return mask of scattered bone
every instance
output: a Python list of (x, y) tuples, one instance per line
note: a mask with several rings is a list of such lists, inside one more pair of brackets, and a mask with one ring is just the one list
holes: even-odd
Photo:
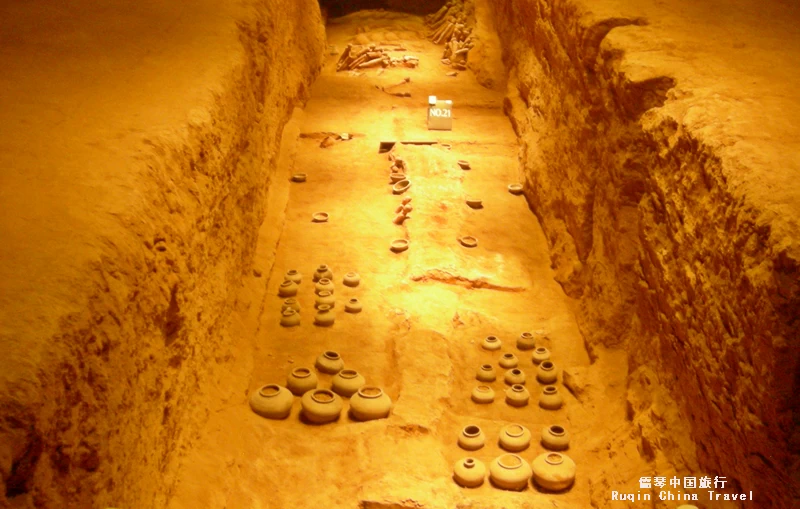
[(449, 72), (445, 74), (447, 75), (445, 76), (454, 77), (458, 75), (458, 72), (454, 71), (453, 72)]

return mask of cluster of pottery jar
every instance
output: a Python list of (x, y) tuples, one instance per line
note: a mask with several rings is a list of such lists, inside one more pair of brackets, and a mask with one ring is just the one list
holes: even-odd
[[(313, 275), (316, 313), (314, 319), (314, 324), (318, 326), (331, 326), (335, 321), (335, 315), (334, 310), (336, 303), (334, 295), (335, 291), (332, 270), (325, 264), (318, 266)], [(280, 324), (285, 327), (292, 327), (300, 324), (300, 307), (296, 297), (300, 285), (303, 279), (302, 275), (296, 270), (292, 269), (286, 272), (284, 280), (279, 287), (278, 295), (285, 298), (281, 308), (281, 317)], [(360, 283), (360, 276), (354, 272), (348, 272), (343, 278), (342, 284), (349, 287), (357, 287)], [(359, 313), (363, 307), (357, 298), (350, 298), (345, 304), (345, 311), (349, 313)]]
[[(352, 418), (359, 421), (366, 421), (388, 417), (392, 407), (392, 402), (389, 396), (379, 387), (367, 384), (364, 376), (352, 369), (345, 369), (344, 361), (336, 351), (325, 351), (315, 361), (315, 370), (305, 367), (294, 368), (289, 374), (285, 386), (274, 384), (267, 384), (252, 392), (249, 399), (250, 408), (257, 414), (270, 419), (286, 419), (291, 412), (295, 397), (300, 397), (301, 414), (305, 421), (314, 424), (323, 424), (333, 422), (339, 419), (344, 408), (344, 399), (349, 399), (349, 413)], [(319, 376), (317, 372), (331, 376), (330, 388), (319, 387)]]

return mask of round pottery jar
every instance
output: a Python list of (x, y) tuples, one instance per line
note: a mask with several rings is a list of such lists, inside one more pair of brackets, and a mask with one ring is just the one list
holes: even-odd
[(332, 378), (332, 391), (343, 397), (349, 398), (367, 383), (364, 377), (356, 371), (351, 369), (342, 369)]
[(350, 403), (350, 411), (354, 419), (361, 421), (366, 421), (376, 419), (385, 418), (389, 416), (392, 406), (392, 402), (389, 396), (382, 391), (379, 387), (371, 386), (362, 386), (356, 393), (351, 396)]
[(499, 444), (501, 448), (511, 452), (519, 452), (528, 448), (531, 440), (531, 433), (529, 429), (524, 426), (517, 424), (511, 424), (502, 428), (500, 433)]
[(527, 405), (529, 401), (530, 395), (529, 391), (522, 385), (516, 384), (507, 389), (505, 393), (506, 395), (506, 401), (508, 405), (515, 407), (522, 407)]
[(499, 488), (509, 490), (522, 490), (527, 486), (532, 474), (531, 466), (519, 456), (515, 454), (503, 454), (491, 462), (489, 467), (490, 477), (491, 481)]
[(329, 214), (326, 212), (317, 212), (312, 215), (312, 222), (321, 223), (327, 222), (329, 218)]
[(512, 353), (504, 353), (500, 359), (499, 364), (501, 368), (508, 369), (516, 368), (518, 365), (518, 358)]
[(326, 351), (318, 356), (315, 365), (318, 370), (324, 373), (331, 374), (336, 374), (344, 368), (344, 362), (338, 352), (332, 351)]
[(549, 410), (558, 410), (563, 404), (563, 398), (556, 386), (548, 385), (543, 388), (539, 398), (539, 407)]
[(537, 370), (537, 377), (538, 381), (544, 384), (551, 384), (556, 382), (558, 373), (556, 367), (552, 362), (548, 360), (540, 363)]
[(520, 350), (530, 350), (535, 348), (535, 342), (533, 334), (529, 332), (524, 332), (520, 334), (517, 340), (517, 348)]
[(477, 198), (466, 198), (465, 200), (467, 205), (472, 208), (474, 209), (478, 209), (482, 208), (482, 200)]
[(306, 392), (317, 388), (318, 382), (318, 378), (315, 372), (308, 368), (302, 367), (298, 367), (291, 371), (287, 378), (287, 389), (297, 396), (301, 396)]
[(574, 461), (566, 455), (556, 452), (547, 452), (536, 457), (531, 463), (533, 474), (533, 479), (538, 486), (546, 490), (555, 492), (562, 491), (570, 487), (574, 482), (576, 471), (576, 465)]
[(357, 287), (360, 283), (360, 277), (357, 273), (353, 272), (349, 272), (344, 275), (343, 281), (343, 285), (350, 287)]
[(471, 396), (472, 401), (478, 404), (489, 404), (493, 402), (495, 397), (495, 392), (490, 386), (486, 385), (477, 385), (473, 390)]
[(508, 186), (508, 190), (511, 194), (515, 195), (519, 195), (523, 193), (523, 186), (520, 184), (511, 184), (509, 185)]
[(334, 421), (338, 419), (343, 407), (343, 403), (340, 397), (332, 391), (325, 389), (316, 389), (306, 392), (301, 399), (301, 403), (303, 414), (310, 422), (320, 424)]
[(559, 425), (550, 425), (552, 426), (546, 427), (542, 430), (541, 443), (545, 449), (556, 451), (566, 450), (569, 446), (570, 437), (566, 429)]
[(362, 304), (360, 302), (357, 298), (350, 298), (345, 305), (345, 311), (349, 313), (357, 313), (361, 312), (362, 308)]
[(289, 298), (285, 299), (282, 305), (281, 311), (285, 311), (287, 309), (292, 309), (299, 313), (300, 311), (300, 306), (296, 299), (294, 298)]
[(393, 184), (392, 189), (394, 194), (401, 194), (407, 190), (411, 186), (411, 182), (407, 179), (403, 179)]
[(298, 313), (293, 309), (289, 308), (284, 310), (281, 314), (280, 325), (284, 327), (291, 327), (296, 326), (300, 324), (300, 317)]
[(407, 250), (409, 246), (408, 240), (402, 239), (396, 239), (391, 242), (390, 248), (393, 252), (398, 253)]
[(470, 164), (468, 161), (464, 160), (459, 160), (458, 163), (459, 167), (464, 170), (469, 170), (470, 168)]
[(261, 387), (251, 393), (249, 400), (250, 408), (257, 414), (263, 417), (274, 419), (285, 419), (290, 413), (294, 398), (291, 392), (287, 389), (276, 384), (269, 384)]
[(476, 379), (482, 382), (492, 382), (496, 380), (496, 373), (494, 367), (490, 364), (481, 365), (477, 372)]
[(328, 305), (319, 305), (318, 310), (315, 316), (315, 325), (325, 327), (332, 326), (335, 321), (335, 314)]
[(332, 280), (327, 278), (320, 278), (315, 284), (315, 291), (318, 296), (321, 291), (327, 291), (333, 294), (334, 292), (334, 285)]
[(325, 264), (321, 264), (315, 271), (313, 277), (313, 281), (316, 282), (323, 278), (333, 279), (333, 274), (329, 267)]
[(469, 248), (473, 248), (477, 246), (478, 244), (478, 239), (472, 236), (463, 236), (459, 238), (459, 242), (465, 247)]
[(501, 341), (497, 337), (493, 336), (488, 336), (483, 339), (481, 345), (483, 349), (491, 351), (499, 350), (501, 347)]
[(536, 347), (532, 355), (532, 362), (537, 365), (550, 359), (550, 352), (547, 348), (543, 347)]
[(292, 297), (296, 295), (298, 290), (298, 285), (291, 281), (283, 281), (280, 285), (278, 294), (282, 297)]
[(518, 368), (507, 370), (504, 376), (504, 380), (506, 384), (511, 385), (522, 385), (526, 383), (526, 377), (524, 372)]
[(296, 270), (292, 269), (287, 271), (284, 277), (285, 280), (294, 282), (295, 283), (299, 285), (300, 284), (302, 280), (302, 275)]
[(469, 451), (477, 450), (483, 447), (485, 443), (485, 436), (479, 426), (475, 425), (467, 425), (462, 431), (458, 438), (458, 446)]
[(325, 290), (319, 292), (315, 300), (315, 306), (317, 309), (321, 305), (328, 305), (332, 310), (335, 306), (335, 298), (330, 291)]
[(307, 174), (305, 173), (296, 173), (292, 175), (291, 180), (294, 182), (301, 183), (306, 181), (307, 179)]
[(454, 481), (460, 486), (468, 488), (474, 488), (482, 485), (486, 476), (486, 467), (481, 461), (475, 458), (468, 457), (457, 461), (454, 467)]

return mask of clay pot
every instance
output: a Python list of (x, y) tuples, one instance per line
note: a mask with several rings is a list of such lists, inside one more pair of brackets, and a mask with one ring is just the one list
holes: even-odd
[(333, 294), (334, 292), (334, 285), (332, 280), (327, 278), (320, 278), (315, 284), (315, 292), (318, 296), (322, 291), (327, 291)]
[(541, 438), (542, 446), (546, 449), (557, 451), (566, 450), (569, 446), (570, 437), (566, 429), (558, 425), (551, 425), (551, 426), (543, 428)]
[(272, 419), (284, 419), (289, 416), (294, 399), (292, 393), (287, 389), (276, 384), (267, 384), (252, 392), (249, 399), (249, 403), (252, 410), (260, 416)]
[(468, 457), (457, 461), (454, 467), (454, 481), (462, 487), (470, 488), (474, 488), (483, 484), (486, 476), (486, 467), (481, 461), (475, 458)]
[(307, 392), (302, 396), (301, 401), (302, 410), (303, 414), (310, 422), (319, 424), (331, 422), (337, 420), (341, 413), (343, 406), (342, 400), (338, 395), (331, 391), (326, 389), (316, 389)]
[(312, 215), (312, 222), (321, 223), (327, 222), (329, 218), (329, 214), (325, 212), (317, 212)]
[(331, 390), (343, 397), (349, 398), (367, 383), (364, 377), (356, 371), (351, 369), (342, 369), (333, 377)]
[(475, 425), (467, 425), (462, 431), (458, 438), (458, 446), (469, 451), (477, 450), (483, 447), (485, 443), (485, 436), (482, 431), (481, 428)]
[(288, 298), (284, 300), (280, 311), (284, 311), (287, 309), (292, 309), (299, 313), (300, 311), (300, 306), (298, 302), (295, 298)]
[(502, 428), (500, 432), (499, 443), (500, 447), (511, 452), (519, 452), (528, 448), (531, 441), (531, 433), (529, 429), (524, 426), (517, 424), (510, 424)]
[(495, 370), (493, 366), (489, 364), (481, 365), (477, 372), (476, 379), (482, 382), (494, 382), (496, 379), (496, 374)]
[(296, 326), (300, 324), (300, 317), (298, 313), (293, 309), (289, 308), (284, 310), (281, 314), (280, 325), (284, 327), (291, 327)]
[(576, 464), (572, 459), (562, 453), (554, 452), (547, 452), (536, 457), (531, 463), (534, 482), (540, 487), (546, 490), (556, 492), (565, 490), (571, 486), (574, 482), (576, 471)]
[(313, 281), (316, 282), (323, 278), (326, 278), (332, 280), (333, 278), (333, 274), (330, 268), (325, 264), (321, 264), (315, 271), (313, 275)]
[(505, 384), (512, 385), (519, 384), (521, 385), (526, 383), (526, 378), (525, 374), (522, 370), (518, 368), (514, 368), (509, 370), (505, 372), (504, 378)]
[(357, 298), (351, 298), (346, 302), (345, 307), (345, 311), (349, 313), (357, 313), (361, 312), (362, 308), (362, 304), (360, 302)]
[(510, 369), (518, 367), (518, 358), (512, 353), (506, 353), (502, 355), (499, 361), (499, 366), (505, 369)]
[(350, 287), (357, 287), (360, 283), (361, 278), (357, 273), (353, 272), (349, 272), (344, 275), (343, 281), (343, 285)]
[(490, 479), (498, 488), (509, 490), (522, 490), (527, 486), (532, 474), (531, 466), (519, 456), (515, 454), (503, 454), (491, 462), (489, 467)]
[(288, 390), (297, 396), (301, 396), (306, 392), (313, 389), (316, 389), (318, 384), (318, 378), (315, 372), (306, 367), (299, 367), (292, 370), (288, 376), (286, 386)]
[(464, 170), (469, 170), (470, 168), (470, 164), (468, 161), (464, 160), (459, 160), (458, 163), (459, 167)]
[(390, 181), (393, 185), (394, 184), (403, 180), (407, 177), (402, 173), (391, 173), (390, 176)]
[(296, 173), (292, 175), (291, 180), (298, 183), (306, 182), (307, 178), (307, 174), (305, 173)]
[(336, 374), (344, 368), (344, 362), (338, 352), (332, 351), (326, 351), (319, 355), (315, 363), (315, 367), (321, 372), (329, 374)]
[(509, 185), (508, 186), (508, 190), (511, 194), (515, 195), (519, 195), (523, 193), (523, 186), (520, 184), (511, 184)]
[(411, 186), (411, 182), (407, 179), (403, 179), (393, 184), (392, 189), (394, 194), (401, 194), (407, 190)]
[(298, 285), (291, 281), (283, 281), (280, 285), (278, 294), (282, 297), (292, 297), (296, 295), (298, 290)]
[(501, 347), (501, 341), (497, 337), (493, 336), (488, 336), (483, 339), (481, 345), (483, 349), (491, 351), (499, 350)]
[(335, 306), (335, 298), (330, 291), (320, 291), (317, 295), (315, 302), (315, 306), (317, 309), (321, 305), (328, 305), (332, 310)]
[(517, 384), (512, 386), (505, 390), (507, 405), (515, 407), (522, 407), (528, 404), (530, 397), (530, 393), (524, 385)]
[(291, 281), (299, 285), (300, 284), (302, 280), (302, 276), (297, 270), (291, 269), (286, 272), (284, 276), (284, 280), (289, 281)]
[(481, 199), (473, 198), (466, 198), (466, 204), (470, 207), (474, 209), (478, 209), (482, 208), (482, 201)]
[(517, 340), (517, 348), (520, 350), (530, 350), (535, 348), (535, 340), (533, 335), (529, 332), (524, 332), (520, 334)]
[(366, 421), (375, 419), (386, 418), (390, 413), (392, 406), (392, 402), (389, 396), (384, 393), (380, 388), (373, 386), (363, 386), (350, 398), (350, 411), (354, 419), (361, 421)]
[(486, 385), (478, 385), (473, 389), (471, 397), (472, 401), (478, 404), (489, 404), (493, 402), (495, 397), (495, 392), (490, 386)]
[(544, 387), (539, 398), (539, 407), (549, 410), (558, 410), (563, 404), (563, 398), (556, 386), (550, 385)]
[(550, 352), (547, 348), (543, 347), (537, 347), (534, 351), (532, 355), (532, 362), (537, 365), (550, 359)]
[(465, 247), (472, 248), (476, 247), (478, 244), (477, 238), (476, 238), (472, 236), (463, 236), (458, 239), (461, 244)]
[(317, 312), (315, 315), (315, 325), (325, 327), (332, 326), (335, 321), (335, 314), (328, 305), (319, 305), (317, 308)]
[(402, 239), (396, 239), (391, 242), (390, 249), (394, 252), (398, 253), (404, 251), (408, 249), (409, 244), (408, 240)]
[(540, 363), (537, 370), (537, 380), (544, 384), (551, 384), (557, 382), (557, 376), (558, 372), (555, 366), (551, 361), (547, 360)]

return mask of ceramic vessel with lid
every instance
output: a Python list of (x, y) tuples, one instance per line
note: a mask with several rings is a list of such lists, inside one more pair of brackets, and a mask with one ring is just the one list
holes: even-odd
[(323, 278), (333, 279), (333, 274), (330, 268), (325, 264), (320, 264), (313, 274), (313, 281), (316, 282)]
[(565, 490), (570, 487), (574, 483), (576, 472), (576, 465), (574, 461), (564, 454), (556, 452), (547, 452), (536, 457), (531, 463), (534, 482), (540, 487), (546, 490), (556, 492)]
[(331, 391), (326, 389), (315, 389), (307, 392), (301, 397), (301, 403), (303, 414), (307, 420), (313, 423), (319, 424), (331, 422), (337, 420), (341, 413), (343, 406), (342, 400), (338, 395)]
[(475, 425), (469, 425), (463, 428), (458, 438), (458, 446), (469, 451), (477, 450), (483, 447), (485, 443), (485, 436), (479, 426)]
[(504, 378), (505, 384), (512, 385), (519, 384), (521, 385), (526, 383), (526, 378), (525, 374), (522, 370), (518, 368), (514, 368), (509, 370), (505, 372)]
[(535, 348), (535, 340), (533, 334), (529, 332), (523, 332), (517, 339), (517, 348), (520, 350), (530, 350)]
[(365, 385), (366, 381), (364, 377), (356, 371), (351, 369), (342, 369), (333, 377), (331, 390), (343, 397), (349, 398)]
[(297, 396), (301, 396), (308, 391), (317, 388), (318, 378), (315, 372), (308, 368), (302, 367), (298, 367), (291, 371), (287, 378), (287, 389)]
[(489, 404), (493, 402), (495, 397), (495, 392), (490, 386), (486, 385), (477, 385), (473, 390), (471, 396), (472, 401), (478, 404)]
[(474, 488), (482, 485), (486, 476), (486, 467), (481, 461), (475, 458), (468, 457), (457, 461), (454, 467), (454, 479), (456, 483), (463, 487), (470, 488)]
[(510, 424), (502, 428), (500, 433), (499, 442), (500, 447), (507, 451), (514, 452), (519, 452), (528, 448), (531, 440), (531, 433), (528, 428), (519, 424)]
[(335, 321), (335, 314), (332, 310), (330, 306), (322, 304), (318, 306), (317, 314), (316, 312), (315, 317), (315, 325), (325, 327), (333, 325)]
[(525, 489), (531, 477), (532, 473), (531, 466), (523, 459), (519, 455), (508, 453), (500, 456), (491, 462), (489, 467), (490, 479), (498, 488), (517, 491)]
[(541, 438), (542, 446), (546, 449), (555, 451), (559, 451), (568, 449), (570, 439), (569, 434), (565, 428), (559, 425), (553, 425), (543, 428)]
[(553, 385), (548, 385), (543, 388), (539, 398), (539, 406), (548, 410), (558, 410), (563, 404), (563, 397), (559, 392), (557, 387)]
[(366, 421), (376, 419), (385, 418), (389, 416), (392, 406), (391, 398), (379, 387), (365, 385), (350, 397), (350, 411), (354, 419), (361, 421)]
[(300, 315), (294, 309), (288, 308), (283, 310), (281, 314), (280, 325), (284, 327), (291, 327), (296, 326), (300, 324)]
[(270, 419), (284, 419), (289, 416), (294, 399), (292, 393), (287, 389), (276, 384), (269, 384), (261, 387), (251, 393), (249, 400), (250, 407), (257, 414)]
[(501, 356), (499, 363), (500, 367), (507, 369), (512, 369), (518, 367), (518, 359), (515, 354), (511, 353), (506, 353)]
[(554, 384), (557, 380), (557, 376), (558, 372), (555, 365), (552, 361), (547, 360), (540, 363), (537, 369), (537, 379), (540, 383), (547, 384)]
[(496, 380), (496, 372), (494, 368), (491, 364), (484, 364), (479, 367), (476, 375), (476, 379), (482, 382), (492, 382)]
[(550, 360), (551, 355), (549, 350), (544, 347), (538, 347), (533, 350), (532, 356), (532, 362), (538, 365), (546, 361)]
[(522, 407), (527, 405), (530, 397), (530, 393), (524, 385), (516, 384), (508, 388), (505, 393), (506, 395), (506, 401), (508, 405), (515, 407)]
[(500, 340), (495, 336), (490, 335), (486, 337), (482, 340), (481, 345), (483, 349), (491, 351), (495, 351), (500, 349), (502, 344)]

